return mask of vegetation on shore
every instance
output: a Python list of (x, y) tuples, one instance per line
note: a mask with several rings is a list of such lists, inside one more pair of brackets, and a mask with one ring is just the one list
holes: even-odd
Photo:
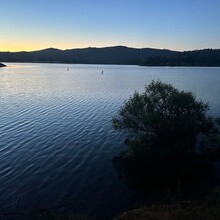
[(127, 130), (130, 137), (126, 140), (127, 148), (126, 152), (118, 159), (113, 160), (116, 163), (120, 161), (124, 169), (129, 185), (135, 187), (141, 188), (148, 194), (152, 194), (160, 197), (168, 193), (176, 195), (186, 195), (197, 187), (200, 182), (212, 179), (212, 160), (219, 158), (220, 152), (220, 141), (219, 128), (220, 120), (208, 116), (207, 112), (209, 108), (208, 104), (197, 100), (195, 96), (190, 92), (180, 91), (171, 85), (157, 81), (153, 81), (145, 87), (145, 91), (142, 93), (135, 92), (119, 111), (117, 116), (112, 119), (113, 127), (119, 130)]
[(220, 212), (220, 205), (218, 204), (213, 204), (205, 202), (181, 201), (183, 202), (178, 202), (171, 204), (151, 205), (153, 206), (138, 209), (126, 212), (114, 220), (208, 220), (206, 219), (213, 220), (219, 220)]
[(150, 219), (155, 220), (183, 220), (187, 219), (200, 220), (210, 219), (215, 220), (219, 219), (220, 213), (220, 192), (219, 187), (215, 189), (211, 195), (204, 199), (206, 196), (195, 201), (191, 200), (190, 193), (194, 192), (199, 188), (201, 183), (206, 184), (214, 177), (212, 171), (212, 161), (219, 158), (220, 154), (220, 132), (219, 127), (220, 123), (219, 119), (208, 116), (207, 112), (209, 108), (207, 103), (198, 100), (191, 92), (181, 91), (168, 84), (157, 81), (153, 81), (145, 87), (145, 91), (142, 93), (135, 92), (124, 104), (119, 111), (117, 116), (111, 120), (115, 129), (128, 131), (129, 137), (125, 142), (127, 146), (127, 150), (120, 156), (114, 159), (114, 163), (119, 163), (125, 172), (128, 183), (131, 187), (137, 188), (153, 198), (153, 205), (126, 212), (115, 220), (146, 220)]
[(114, 220), (209, 220), (220, 220), (220, 187), (218, 186), (213, 190), (211, 194), (209, 194), (205, 200), (201, 201), (186, 201), (182, 200), (178, 201), (171, 201), (167, 203), (157, 203), (150, 206), (128, 211), (119, 216)]

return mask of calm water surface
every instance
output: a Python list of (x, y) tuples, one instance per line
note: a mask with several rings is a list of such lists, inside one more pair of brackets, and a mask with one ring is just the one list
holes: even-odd
[(111, 125), (111, 119), (123, 103), (135, 90), (143, 91), (144, 85), (150, 83), (152, 79), (158, 79), (172, 84), (180, 89), (189, 90), (193, 92), (201, 99), (210, 103), (210, 115), (220, 116), (220, 68), (190, 68), (148, 67), (105, 65), (77, 65), (55, 64), (22, 64), (8, 63), (8, 68), (0, 68), (0, 202), (4, 208), (12, 208), (19, 197), (21, 207), (32, 207), (38, 203), (59, 208), (65, 207), (78, 211), (86, 211), (102, 215), (113, 216), (137, 204), (140, 199), (137, 193), (128, 188), (123, 180), (119, 177), (112, 164), (112, 158), (125, 148), (123, 143), (125, 135), (114, 131)]

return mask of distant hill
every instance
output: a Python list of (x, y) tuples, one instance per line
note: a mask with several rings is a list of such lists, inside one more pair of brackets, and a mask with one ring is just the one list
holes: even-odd
[(53, 48), (50, 48), (42, 50), (29, 52), (0, 52), (0, 60), (4, 62), (36, 62), (59, 63), (88, 64), (121, 64), (134, 65), (157, 66), (220, 66), (220, 50), (209, 49), (181, 52), (174, 51), (163, 49), (144, 48), (140, 49), (135, 48), (131, 48), (123, 46), (114, 46), (116, 47), (94, 48), (90, 48), (61, 50)]
[(0, 67), (5, 67), (7, 65), (5, 65), (1, 63), (0, 62)]
[(188, 51), (175, 53), (170, 56), (167, 56), (149, 57), (144, 60), (141, 65), (152, 66), (220, 66), (220, 50), (218, 49), (206, 49), (202, 50)]

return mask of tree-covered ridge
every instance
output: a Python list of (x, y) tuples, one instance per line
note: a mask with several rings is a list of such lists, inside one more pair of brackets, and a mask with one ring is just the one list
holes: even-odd
[(53, 48), (50, 48), (42, 50), (29, 52), (0, 52), (0, 60), (4, 62), (40, 62), (57, 63), (90, 64), (110, 64), (133, 65), (156, 66), (220, 66), (220, 49), (210, 49), (190, 51), (181, 52), (162, 49), (144, 48), (140, 49), (121, 46), (116, 46), (114, 47), (96, 48), (88, 47), (90, 48), (61, 50)]
[(61, 50), (53, 48), (48, 48), (48, 49), (30, 52), (0, 52), (0, 60), (7, 62), (40, 62), (63, 63), (70, 63), (91, 64), (140, 64), (143, 59), (150, 56), (154, 57), (155, 56), (159, 56), (170, 55), (174, 52), (167, 50), (160, 50), (147, 48), (145, 49), (139, 49), (131, 48), (120, 46), (115, 47), (95, 48), (88, 47), (90, 48), (79, 49)]
[(163, 56), (149, 57), (144, 60), (142, 64), (142, 65), (149, 66), (220, 66), (220, 50), (218, 49), (212, 50), (214, 49), (206, 49), (204, 50), (186, 51), (173, 54), (170, 56)]

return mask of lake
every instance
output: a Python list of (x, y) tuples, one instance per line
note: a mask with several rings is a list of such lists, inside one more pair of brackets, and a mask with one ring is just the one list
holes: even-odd
[(0, 210), (12, 210), (18, 208), (17, 202), (19, 198), (19, 208), (31, 208), (38, 205), (42, 206), (53, 207), (57, 210), (73, 210), (77, 212), (86, 212), (101, 216), (114, 216), (138, 204), (142, 199), (138, 193), (127, 187), (125, 182), (117, 173), (112, 163), (112, 158), (125, 149), (124, 141), (127, 134), (115, 131), (112, 127), (111, 120), (125, 100), (136, 91), (143, 91), (144, 85), (158, 79), (164, 82), (170, 83), (180, 89), (192, 91), (198, 98), (209, 102), (210, 106), (209, 115), (220, 116), (220, 68), (202, 67), (152, 67), (105, 65), (41, 64), (7, 63), (8, 68), (0, 68), (0, 196)]

